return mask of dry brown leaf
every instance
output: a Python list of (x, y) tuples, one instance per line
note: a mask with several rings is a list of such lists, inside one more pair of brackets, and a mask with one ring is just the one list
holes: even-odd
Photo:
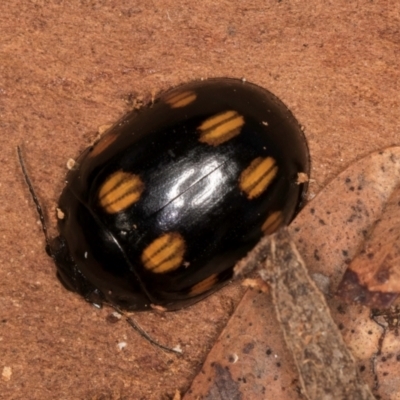
[[(400, 147), (393, 147), (372, 154), (349, 167), (328, 185), (314, 200), (305, 207), (290, 227), (290, 231), (303, 258), (312, 276), (325, 277), (328, 281), (329, 292), (326, 297), (332, 315), (355, 358), (362, 377), (381, 399), (400, 400), (400, 380), (397, 372), (400, 366), (400, 342), (396, 336), (396, 331), (377, 323), (371, 316), (370, 309), (357, 305), (347, 305), (333, 295), (349, 262), (355, 255), (362, 244), (368, 231), (380, 216), (392, 192), (400, 184)], [(201, 372), (196, 378), (184, 399), (251, 399), (275, 398), (280, 400), (302, 398), (298, 377), (291, 355), (285, 345), (272, 303), (266, 294), (248, 291), (212, 350), (209, 354)]]

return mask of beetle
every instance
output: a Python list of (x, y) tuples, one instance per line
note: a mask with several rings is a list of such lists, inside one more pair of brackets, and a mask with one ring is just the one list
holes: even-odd
[(231, 278), (234, 264), (249, 251), (263, 235), (271, 233), (291, 221), (302, 205), (307, 185), (296, 180), (299, 173), (309, 174), (309, 152), (302, 129), (290, 111), (280, 100), (267, 90), (243, 80), (227, 78), (215, 78), (187, 83), (161, 94), (151, 105), (127, 114), (81, 154), (68, 174), (58, 205), (58, 224), (59, 236), (49, 239), (40, 206), (24, 170), (26, 178), (40, 215), (47, 242), (46, 249), (55, 262), (59, 279), (66, 288), (81, 295), (89, 302), (99, 305), (104, 303), (129, 311), (146, 310), (154, 306), (175, 310), (196, 302), (219, 288)]

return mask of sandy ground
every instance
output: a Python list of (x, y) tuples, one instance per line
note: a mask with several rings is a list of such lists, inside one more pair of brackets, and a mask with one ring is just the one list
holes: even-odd
[[(232, 285), (189, 309), (163, 315), (148, 313), (137, 315), (137, 319), (154, 337), (172, 346), (180, 343), (185, 355), (178, 357), (156, 350), (123, 323), (111, 324), (107, 319), (110, 309), (96, 310), (77, 296), (65, 291), (56, 279), (54, 266), (44, 251), (44, 240), (17, 161), (16, 146), (22, 145), (27, 164), (40, 198), (53, 226), (55, 205), (62, 188), (67, 159), (76, 157), (96, 136), (99, 126), (112, 123), (129, 110), (135, 98), (148, 99), (155, 93), (192, 79), (217, 76), (242, 77), (269, 89), (284, 101), (304, 127), (311, 151), (313, 184), (310, 189), (311, 196), (319, 191), (344, 168), (372, 151), (400, 143), (399, 123), (400, 83), (400, 3), (393, 0), (347, 2), (342, 0), (330, 3), (316, 0), (306, 2), (247, 0), (198, 1), (58, 0), (5, 0), (0, 3), (0, 156), (2, 168), (0, 172), (0, 218), (1, 222), (0, 271), (0, 399), (172, 399), (176, 389), (185, 392), (201, 367), (202, 363), (244, 292), (238, 285)], [(123, 351), (117, 345), (122, 342), (127, 342)]]

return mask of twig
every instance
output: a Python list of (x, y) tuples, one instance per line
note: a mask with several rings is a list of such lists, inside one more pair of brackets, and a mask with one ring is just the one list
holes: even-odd
[(304, 394), (309, 399), (355, 400), (374, 399), (369, 387), (361, 381), (356, 364), (330, 314), (328, 306), (323, 295), (309, 276), (305, 265), (289, 235), (287, 229), (282, 229), (276, 234), (263, 238), (252, 253), (235, 267), (235, 275), (241, 275), (250, 271), (255, 267), (259, 268), (262, 279), (270, 284), (274, 303), (278, 318), (288, 347), (292, 353), (299, 373)]

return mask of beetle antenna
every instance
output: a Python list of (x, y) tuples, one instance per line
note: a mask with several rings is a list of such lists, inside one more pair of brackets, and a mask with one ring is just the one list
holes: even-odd
[(21, 148), (17, 145), (17, 149), (19, 161), (25, 180), (30, 192), (32, 198), (35, 204), (37, 212), (39, 216), (43, 233), (44, 233), (46, 245), (46, 249), (50, 249), (50, 255), (52, 255), (51, 250), (50, 244), (50, 240), (48, 236), (47, 226), (45, 220), (43, 210), (41, 206), (27, 171), (24, 160), (22, 154)]
[(113, 305), (109, 304), (112, 308), (114, 308), (116, 312), (123, 316), (128, 324), (142, 336), (142, 337), (155, 346), (163, 350), (168, 352), (172, 352), (178, 354), (182, 354), (182, 351), (180, 347), (171, 348), (167, 346), (161, 344), (151, 337), (134, 319), (129, 316), (124, 312), (117, 307)]

